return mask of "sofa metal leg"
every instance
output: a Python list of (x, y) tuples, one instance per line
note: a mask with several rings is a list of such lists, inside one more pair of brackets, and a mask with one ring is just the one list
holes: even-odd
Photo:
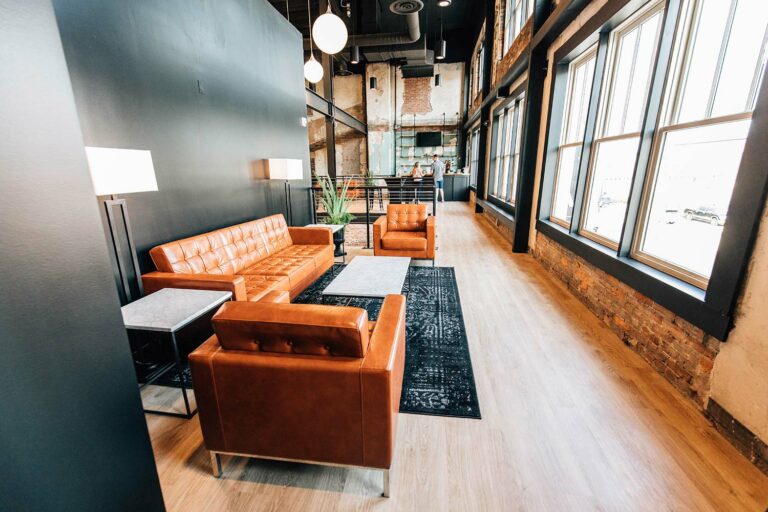
[(221, 469), (221, 461), (220, 456), (218, 453), (211, 451), (210, 454), (212, 470), (214, 477), (219, 478), (222, 472)]
[(383, 491), (382, 496), (386, 498), (390, 498), (390, 470), (386, 469), (388, 470), (383, 470)]

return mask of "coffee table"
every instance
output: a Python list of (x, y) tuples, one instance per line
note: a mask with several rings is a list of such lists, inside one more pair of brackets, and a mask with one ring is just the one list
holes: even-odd
[(144, 408), (144, 412), (191, 419), (197, 411), (191, 409), (187, 390), (188, 382), (185, 375), (176, 337), (177, 332), (197, 319), (231, 299), (231, 292), (223, 291), (165, 288), (131, 303), (121, 308), (124, 324), (127, 330), (162, 332), (169, 334), (174, 356), (174, 361), (163, 366), (151, 374), (139, 388), (150, 385), (170, 370), (176, 370), (186, 411), (181, 413), (149, 409)]
[(383, 298), (390, 294), (401, 294), (406, 279), (409, 275), (410, 258), (406, 257), (362, 256), (356, 256), (322, 292), (323, 302), (327, 296)]

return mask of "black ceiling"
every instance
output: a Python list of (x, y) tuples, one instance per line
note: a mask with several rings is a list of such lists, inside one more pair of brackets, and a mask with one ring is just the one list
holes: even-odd
[[(420, 18), (422, 34), (428, 34), (428, 46), (433, 47), (432, 41), (438, 40), (442, 19), (443, 35), (449, 42), (449, 60), (462, 60), (467, 51), (467, 47), (472, 45), (475, 31), (478, 26), (477, 20), (483, 15), (486, 0), (454, 0), (449, 7), (439, 7), (436, 0), (422, 0), (425, 6), (420, 13)], [(406, 28), (404, 17), (391, 12), (389, 6), (393, 0), (331, 0), (332, 9), (346, 22), (350, 34), (375, 34), (397, 32), (405, 32)], [(305, 38), (309, 37), (307, 0), (268, 0), (285, 17), (288, 10), (290, 22), (301, 31)], [(320, 0), (309, 0), (313, 21), (320, 15)], [(352, 17), (348, 18), (342, 5), (351, 4)]]

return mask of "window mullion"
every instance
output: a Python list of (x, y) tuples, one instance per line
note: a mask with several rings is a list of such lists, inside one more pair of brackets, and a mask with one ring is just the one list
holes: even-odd
[(718, 57), (706, 109), (706, 118), (712, 117), (713, 110), (721, 75), (724, 63), (732, 29), (738, 0), (731, 0), (731, 3), (725, 27)]
[(766, 47), (768, 44), (768, 27), (766, 27), (759, 57), (757, 61), (756, 68), (753, 74), (753, 79), (745, 107), (745, 111), (749, 111), (753, 109), (753, 105), (755, 105), (755, 99), (764, 69), (765, 65), (765, 54), (767, 50)]
[(513, 175), (512, 171), (514, 168), (514, 157), (516, 148), (519, 118), (518, 111), (518, 104), (516, 101), (514, 108), (514, 114), (509, 151), (509, 164), (506, 172), (508, 173), (507, 186), (504, 197), (506, 202), (510, 202), (512, 187)]
[(600, 94), (605, 73), (605, 69), (608, 62), (608, 53), (610, 37), (609, 31), (600, 34), (595, 60), (593, 79), (591, 84), (589, 100), (586, 112), (587, 117), (584, 136), (577, 174), (577, 183), (573, 201), (574, 205), (571, 219), (570, 232), (577, 233), (580, 228), (586, 182), (592, 146), (596, 134), (597, 122), (597, 116), (599, 108)]
[(646, 109), (641, 130), (641, 134), (623, 228), (619, 242), (618, 253), (619, 257), (628, 257), (631, 252), (641, 214), (640, 209), (647, 207), (643, 202), (644, 191), (651, 186), (649, 182), (654, 178), (649, 168), (656, 163), (651, 161), (654, 143), (658, 141), (654, 136), (659, 124), (665, 85), (668, 78), (670, 65), (673, 55), (673, 49), (676, 29), (682, 0), (670, 0), (662, 21), (662, 29), (659, 40), (654, 69), (646, 102)]

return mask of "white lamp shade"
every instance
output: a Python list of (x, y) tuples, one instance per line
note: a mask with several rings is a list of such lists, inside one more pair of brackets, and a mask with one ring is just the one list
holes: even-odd
[(93, 147), (85, 147), (94, 189), (96, 196), (123, 194), (158, 190), (153, 164), (150, 151), (125, 149)]
[(266, 167), (268, 179), (273, 180), (299, 180), (303, 179), (303, 162), (299, 159), (266, 159)]
[(345, 24), (340, 18), (331, 12), (330, 5), (327, 12), (316, 19), (312, 28), (312, 33), (313, 39), (317, 46), (324, 52), (330, 55), (336, 54), (342, 50), (346, 44), (348, 36), (348, 32)]
[(304, 75), (306, 80), (311, 83), (317, 83), (323, 78), (324, 72), (322, 65), (314, 58), (314, 55), (311, 55), (304, 65)]

